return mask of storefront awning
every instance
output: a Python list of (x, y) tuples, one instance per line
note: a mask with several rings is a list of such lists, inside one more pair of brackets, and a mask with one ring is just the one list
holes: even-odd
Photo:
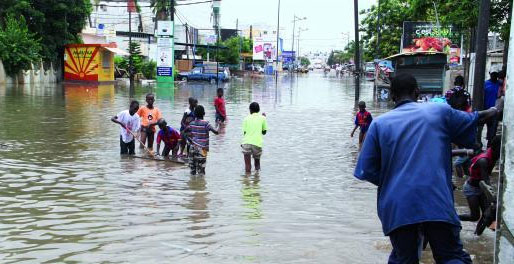
[(118, 48), (104, 47), (106, 49), (118, 55), (124, 56), (128, 56), (131, 55), (127, 52)]

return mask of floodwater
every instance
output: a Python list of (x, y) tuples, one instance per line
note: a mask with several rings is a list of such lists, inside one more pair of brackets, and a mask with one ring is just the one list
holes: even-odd
[[(53, 263), (58, 262), (105, 263), (386, 263), (391, 248), (387, 237), (383, 236), (376, 212), (376, 189), (373, 185), (355, 180), (352, 174), (358, 151), (357, 138), (349, 138), (355, 113), (353, 80), (325, 77), (322, 73), (312, 72), (298, 77), (282, 76), (277, 85), (273, 79), (264, 77), (237, 79), (221, 85), (225, 90), (229, 122), (219, 136), (212, 135), (206, 176), (190, 176), (188, 168), (163, 162), (123, 157), (119, 155), (119, 128), (109, 120), (115, 114), (128, 108), (130, 93), (125, 85), (106, 85), (94, 87), (70, 85), (0, 87), (0, 263)], [(206, 107), (207, 119), (214, 122), (213, 100), (216, 86), (204, 83), (178, 84), (174, 89), (148, 86), (136, 88), (133, 97), (143, 103), (146, 92), (156, 92), (156, 103), (171, 126), (178, 127), (189, 96), (194, 96)], [(256, 100), (268, 117), (269, 131), (265, 138), (261, 173), (246, 176), (240, 147), (242, 119), (248, 114), (248, 104)], [(480, 237), (473, 236), (474, 224), (464, 224), (462, 235), (466, 249), (474, 256), (476, 263), (491, 263), (494, 237), (491, 231)], [(361, 97), (375, 117), (388, 110), (389, 105), (373, 102), (373, 87), (368, 83), (362, 86)], [(466, 210), (466, 205), (460, 192), (455, 192), (459, 211)], [(425, 250), (423, 263), (432, 263), (429, 252)]]

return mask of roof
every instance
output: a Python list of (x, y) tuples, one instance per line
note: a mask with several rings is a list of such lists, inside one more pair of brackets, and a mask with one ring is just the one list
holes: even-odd
[(447, 54), (443, 52), (424, 51), (423, 51), (420, 51), (416, 52), (409, 52), (396, 54), (386, 58), (383, 60), (390, 60), (399, 57), (406, 56), (423, 55), (432, 55), (439, 54), (444, 55), (446, 56)]
[(64, 46), (67, 47), (72, 48), (89, 47), (96, 47), (113, 48), (117, 48), (117, 47), (116, 43), (110, 43), (108, 44), (68, 44)]

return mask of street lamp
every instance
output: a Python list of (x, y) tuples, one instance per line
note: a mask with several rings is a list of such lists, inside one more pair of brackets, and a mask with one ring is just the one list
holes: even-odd
[[(291, 52), (294, 52), (294, 41), (295, 31), (295, 27), (296, 21), (300, 21), (305, 20), (308, 18), (306, 17), (302, 17), (304, 18), (298, 17), (295, 15), (294, 16), (293, 25), (293, 29), (292, 33), (293, 31), (292, 42), (292, 47)], [(294, 68), (294, 64), (296, 60), (296, 55), (293, 55), (293, 66)]]
[(298, 41), (297, 46), (298, 44), (297, 48), (298, 56), (300, 59), (300, 36), (301, 32), (309, 31), (308, 30), (308, 28), (301, 28), (301, 26), (298, 30), (298, 39), (297, 43)]
[(343, 52), (345, 48), (348, 47), (350, 39), (350, 32), (343, 32), (341, 33), (343, 36), (344, 38), (345, 36), (346, 42), (347, 40), (346, 47), (343, 47)]

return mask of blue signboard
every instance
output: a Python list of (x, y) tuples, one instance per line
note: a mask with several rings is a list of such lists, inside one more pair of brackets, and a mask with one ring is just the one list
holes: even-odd
[(157, 76), (172, 76), (172, 67), (157, 67)]
[(282, 54), (282, 60), (284, 64), (289, 64), (293, 62), (295, 57), (295, 51), (283, 51)]

